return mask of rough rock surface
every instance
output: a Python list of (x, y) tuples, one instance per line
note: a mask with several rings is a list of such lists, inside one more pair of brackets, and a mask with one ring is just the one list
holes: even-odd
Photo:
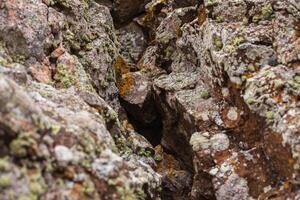
[(13, 199), (23, 200), (36, 199), (88, 199), (137, 200), (142, 199), (199, 200), (300, 199), (300, 140), (299, 136), (300, 122), (300, 3), (296, 0), (111, 0), (1, 0), (0, 6), (0, 199), (6, 200)]

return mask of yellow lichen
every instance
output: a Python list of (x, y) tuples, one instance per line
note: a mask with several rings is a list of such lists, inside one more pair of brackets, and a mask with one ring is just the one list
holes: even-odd
[(125, 96), (128, 91), (133, 87), (134, 83), (135, 83), (131, 73), (129, 73), (124, 75), (123, 75), (121, 80), (119, 84), (118, 85), (119, 92), (121, 96)]
[(115, 72), (117, 77), (126, 74), (130, 72), (130, 68), (129, 67), (125, 61), (121, 56), (118, 56), (116, 59), (114, 66)]
[(124, 96), (132, 88), (134, 84), (135, 83), (131, 73), (129, 67), (122, 57), (119, 56), (116, 60), (114, 67), (116, 75), (117, 86), (119, 90), (120, 96)]
[(205, 6), (203, 5), (201, 5), (198, 10), (198, 23), (200, 26), (205, 22), (207, 18)]

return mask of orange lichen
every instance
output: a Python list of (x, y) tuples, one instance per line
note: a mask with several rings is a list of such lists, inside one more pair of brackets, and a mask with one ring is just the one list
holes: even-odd
[(133, 125), (126, 119), (127, 120), (123, 120), (122, 124), (125, 129), (128, 130), (134, 130)]
[(128, 91), (133, 87), (134, 83), (135, 83), (131, 73), (130, 70), (129, 66), (127, 64), (121, 56), (118, 56), (115, 62), (114, 67), (116, 75), (116, 78), (117, 86), (119, 90), (120, 96), (125, 96)]
[(118, 79), (118, 76), (120, 76), (124, 74), (126, 74), (130, 72), (130, 68), (129, 67), (125, 61), (121, 56), (118, 56), (116, 59), (114, 66), (115, 72)]
[(200, 26), (205, 22), (207, 17), (206, 13), (206, 9), (204, 5), (201, 5), (198, 10), (198, 22)]
[(174, 158), (175, 157), (169, 154), (166, 154), (163, 149), (162, 146), (159, 145), (155, 147), (155, 153), (156, 155), (160, 155), (162, 158), (161, 162), (157, 163), (157, 170), (158, 172), (166, 174), (168, 177), (172, 177), (173, 176), (175, 171), (178, 170), (180, 170), (180, 166), (178, 161)]
[(288, 158), (288, 164), (291, 166), (293, 166), (295, 162), (291, 157), (289, 160)]
[(290, 187), (290, 183), (287, 181), (283, 183), (285, 184), (283, 185), (284, 189), (289, 189)]
[(122, 75), (121, 81), (118, 83), (118, 87), (120, 95), (121, 96), (125, 96), (128, 91), (130, 91), (133, 86), (135, 82), (133, 78), (131, 73), (127, 73), (129, 74)]
[(83, 195), (82, 195), (84, 190), (82, 189), (84, 189), (82, 185), (83, 184), (77, 183), (75, 184), (74, 185), (71, 192), (71, 198), (80, 199), (84, 199)]

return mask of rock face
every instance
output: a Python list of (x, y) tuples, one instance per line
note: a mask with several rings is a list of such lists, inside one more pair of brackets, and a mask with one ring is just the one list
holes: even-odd
[(73, 199), (114, 199), (119, 200), (158, 199), (196, 200), (300, 199), (299, 183), (300, 155), (299, 136), (300, 112), (299, 105), (300, 83), (300, 4), (294, 0), (151, 0), (67, 0), (1, 0), (0, 6), (0, 199)]
[(1, 43), (0, 58), (0, 134), (1, 141), (0, 180), (1, 199), (147, 199), (154, 199), (160, 196), (161, 176), (154, 171), (156, 164), (152, 157), (154, 150), (145, 138), (120, 122), (118, 116), (125, 115), (120, 106), (115, 72), (113, 66), (119, 56), (119, 45), (116, 37), (112, 19), (108, 8), (95, 2), (77, 1), (33, 1), (21, 0), (13, 1), (7, 0), (0, 3), (0, 38)]

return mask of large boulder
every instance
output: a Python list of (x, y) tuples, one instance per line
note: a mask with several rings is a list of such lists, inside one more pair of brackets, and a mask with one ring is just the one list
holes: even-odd
[(19, 86), (12, 80), (0, 74), (1, 90), (0, 101), (1, 105), (0, 116), (1, 138), (2, 146), (1, 155), (11, 155), (1, 159), (1, 199), (14, 198), (38, 198), (53, 199), (54, 197), (72, 199), (122, 199), (126, 198), (135, 199), (149, 197), (153, 198), (158, 195), (157, 188), (160, 184), (160, 176), (154, 172), (150, 166), (144, 163), (141, 158), (132, 156), (125, 159), (118, 153), (118, 149), (112, 136), (107, 129), (104, 118), (98, 113), (97, 109), (91, 107), (87, 104), (72, 90), (59, 90), (44, 84), (33, 82), (28, 85), (26, 89)]

